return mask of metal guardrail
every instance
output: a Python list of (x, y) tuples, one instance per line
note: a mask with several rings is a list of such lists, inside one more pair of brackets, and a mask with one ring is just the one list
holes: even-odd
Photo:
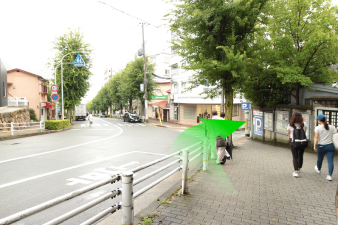
[[(122, 208), (122, 224), (127, 225), (133, 224), (134, 220), (133, 200), (151, 188), (178, 171), (182, 169), (182, 193), (184, 194), (188, 192), (188, 164), (202, 154), (202, 152), (195, 154), (202, 149), (202, 147), (197, 147), (195, 150), (196, 145), (201, 145), (203, 142), (199, 142), (186, 148), (141, 166), (125, 172), (114, 175), (111, 177), (72, 192), (53, 199), (38, 205), (22, 211), (2, 219), (0, 219), (0, 225), (7, 225), (32, 215), (43, 211), (51, 207), (59, 204), (102, 186), (122, 180), (122, 188), (117, 189), (107, 193), (100, 197), (62, 215), (44, 224), (47, 225), (59, 224), (102, 202), (122, 194), (122, 202), (117, 203), (82, 223), (80, 225), (89, 225)], [(182, 157), (134, 181), (133, 177), (134, 173), (164, 161), (164, 160), (181, 155), (182, 153)], [(182, 165), (178, 166), (168, 173), (135, 193), (133, 193), (133, 186), (137, 185), (158, 173), (173, 166), (182, 161)], [(189, 161), (189, 156), (193, 155), (196, 154)], [(189, 153), (189, 149), (193, 149), (194, 150)], [(208, 154), (206, 150), (204, 152)]]
[[(11, 133), (11, 136), (15, 135), (14, 134), (14, 132), (26, 131), (33, 130), (41, 129), (41, 130), (45, 129), (45, 122), (39, 121), (41, 122), (32, 122), (20, 123), (16, 123), (10, 122), (12, 123), (7, 123), (3, 126), (4, 125), (0, 126), (0, 133), (7, 133), (5, 132)], [(26, 125), (28, 124), (29, 126)], [(7, 126), (8, 125), (10, 126)], [(30, 129), (31, 128), (33, 129)]]

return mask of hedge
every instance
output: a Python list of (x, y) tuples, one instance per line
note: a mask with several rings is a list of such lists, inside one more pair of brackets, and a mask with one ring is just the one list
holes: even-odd
[(64, 119), (66, 120), (51, 120), (45, 121), (45, 129), (52, 130), (57, 130), (66, 128), (70, 126), (70, 120), (68, 119)]

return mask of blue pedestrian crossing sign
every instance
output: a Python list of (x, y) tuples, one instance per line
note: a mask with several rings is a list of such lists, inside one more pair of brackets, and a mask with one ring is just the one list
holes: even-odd
[(81, 67), (85, 66), (85, 62), (84, 61), (80, 55), (81, 54), (78, 54), (74, 62), (74, 66), (79, 67)]
[(241, 109), (244, 110), (249, 110), (249, 103), (241, 103)]

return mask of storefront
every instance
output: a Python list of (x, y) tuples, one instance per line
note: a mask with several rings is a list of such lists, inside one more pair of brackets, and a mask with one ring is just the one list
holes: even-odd
[[(200, 122), (199, 118), (208, 118), (206, 119), (212, 118), (211, 112), (212, 110), (216, 110), (217, 111), (217, 115), (220, 116), (221, 110), (221, 105), (207, 104), (180, 104), (179, 122), (185, 124), (197, 124)], [(245, 116), (244, 111), (240, 111), (240, 104), (234, 104), (233, 106), (232, 119), (235, 120), (245, 120)]]

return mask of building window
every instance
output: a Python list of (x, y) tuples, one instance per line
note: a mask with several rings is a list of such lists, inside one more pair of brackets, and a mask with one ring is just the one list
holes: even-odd
[(170, 75), (170, 70), (166, 69), (165, 70), (165, 75)]
[(311, 105), (311, 100), (309, 99), (305, 99), (305, 105)]
[(235, 105), (233, 105), (233, 109), (232, 116), (239, 116), (239, 105), (237, 104)]
[(165, 63), (170, 63), (170, 57), (165, 57), (164, 59)]
[(150, 60), (152, 64), (155, 64), (156, 62), (156, 57), (150, 57)]
[(177, 84), (175, 84), (177, 83), (173, 84), (173, 88), (171, 89), (173, 89), (172, 92), (173, 94), (177, 94), (177, 90), (178, 92), (177, 88)]
[(192, 106), (186, 106), (182, 109), (184, 110), (183, 118), (186, 119), (195, 119), (195, 114), (196, 108)]
[(185, 93), (186, 92), (185, 88), (186, 90), (186, 84), (187, 83), (183, 82), (181, 84), (181, 93)]
[(3, 81), (3, 96), (6, 97), (7, 95), (7, 85), (5, 81)]

